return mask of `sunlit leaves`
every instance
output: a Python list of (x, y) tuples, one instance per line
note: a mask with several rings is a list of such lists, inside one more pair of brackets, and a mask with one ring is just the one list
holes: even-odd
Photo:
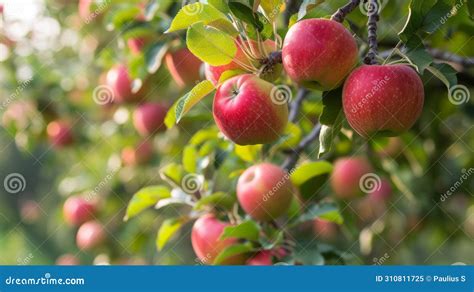
[(238, 225), (232, 226), (227, 226), (221, 236), (220, 239), (235, 238), (244, 239), (252, 241), (257, 241), (259, 237), (260, 232), (260, 228), (258, 224), (255, 222), (250, 220), (242, 223)]
[(124, 220), (127, 220), (135, 216), (144, 210), (156, 204), (159, 200), (167, 198), (171, 196), (170, 190), (166, 187), (162, 186), (148, 186), (138, 191), (132, 198), (128, 205), (126, 213)]
[(173, 20), (170, 27), (166, 32), (172, 32), (184, 29), (186, 29), (196, 23), (200, 22), (204, 24), (208, 24), (214, 21), (221, 19), (227, 21), (226, 15), (221, 12), (217, 9), (214, 6), (197, 2), (183, 6)]
[(291, 180), (294, 185), (299, 186), (303, 184), (314, 177), (330, 173), (332, 170), (332, 164), (326, 161), (317, 161), (315, 162), (309, 162), (299, 165), (291, 174)]
[(175, 120), (177, 124), (184, 115), (190, 111), (192, 107), (205, 97), (215, 90), (213, 85), (210, 81), (206, 80), (196, 85), (193, 89), (178, 100), (175, 105), (169, 111), (174, 111), (175, 115)]

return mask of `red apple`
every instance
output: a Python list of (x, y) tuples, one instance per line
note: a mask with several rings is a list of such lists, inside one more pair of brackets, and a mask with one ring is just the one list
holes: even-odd
[(77, 226), (93, 218), (96, 211), (96, 206), (90, 202), (78, 196), (70, 196), (65, 202), (63, 206), (63, 215), (67, 223), (71, 225)]
[(376, 134), (390, 136), (395, 136), (411, 128), (419, 117), (422, 111), (424, 100), (424, 93), (423, 84), (419, 76), (413, 69), (406, 65), (365, 65), (357, 69), (349, 76), (344, 85), (343, 94), (343, 106), (346, 117), (349, 123), (354, 130), (363, 137), (368, 138)]
[(128, 166), (134, 166), (147, 163), (152, 158), (153, 154), (153, 144), (148, 141), (144, 141), (140, 143), (135, 147), (127, 147), (123, 149), (121, 155), (123, 163)]
[[(221, 241), (220, 236), (222, 235), (224, 228), (232, 224), (220, 221), (211, 214), (206, 214), (198, 219), (194, 224), (192, 229), (191, 238), (193, 249), (200, 261), (206, 264), (212, 264), (219, 254), (228, 247), (239, 242), (235, 239), (230, 238)], [(247, 258), (243, 255), (237, 255), (225, 260), (223, 264), (243, 264)]]
[(91, 6), (93, 2), (93, 0), (79, 0), (78, 7), (79, 16), (84, 20), (87, 20), (91, 14)]
[(282, 52), (283, 67), (290, 78), (294, 81), (306, 87), (326, 91), (336, 88), (356, 65), (358, 58), (358, 49), (356, 41), (350, 32), (341, 24), (335, 21), (324, 19), (307, 19), (298, 22), (290, 28), (284, 40)]
[(313, 221), (313, 229), (316, 236), (326, 240), (331, 240), (335, 238), (337, 234), (338, 230), (338, 226), (334, 223), (320, 218), (318, 218)]
[(136, 38), (131, 38), (127, 40), (127, 44), (130, 50), (134, 55), (138, 55), (142, 53), (142, 49), (146, 46), (148, 42), (148, 38), (142, 37), (138, 37)]
[(218, 87), (214, 100), (213, 109), (213, 114), (217, 125), (224, 135), (237, 144), (245, 145), (271, 143), (278, 139), (283, 133), (288, 120), (288, 108), (286, 100), (280, 100), (278, 93), (278, 88), (272, 84), (257, 77), (251, 74), (246, 74), (231, 78)]
[(96, 221), (89, 221), (80, 226), (77, 232), (76, 237), (76, 243), (78, 247), (82, 250), (90, 250), (95, 248), (103, 244), (106, 239), (106, 232), (102, 224)]
[(362, 194), (363, 193), (360, 187), (361, 180), (364, 175), (373, 172), (373, 169), (369, 162), (365, 159), (360, 157), (348, 157), (346, 158), (340, 158), (335, 162), (334, 167), (332, 174), (330, 178), (330, 182), (333, 190), (336, 196), (342, 199), (350, 199)]
[(120, 103), (137, 101), (138, 95), (132, 93), (132, 81), (130, 78), (127, 67), (122, 64), (118, 64), (109, 70), (106, 77), (106, 83), (112, 90), (114, 94), (114, 101)]
[[(242, 49), (241, 41), (236, 41), (237, 51), (233, 61), (227, 64), (218, 66), (212, 66), (208, 64), (205, 64), (205, 77), (215, 85), (217, 85), (222, 73), (233, 70), (232, 71), (238, 70), (243, 72), (241, 73), (250, 72), (246, 67), (260, 67), (260, 60), (267, 57), (269, 53), (276, 51), (276, 46), (274, 41), (270, 40), (267, 40), (261, 43), (261, 50), (258, 42), (252, 41), (248, 41), (245, 43), (249, 50), (251, 55), (250, 58), (246, 55)], [(280, 72), (269, 72), (273, 75), (278, 75)], [(270, 81), (273, 78), (263, 78)]]
[(267, 250), (264, 250), (257, 253), (257, 254), (248, 260), (247, 260), (246, 264), (248, 265), (257, 266), (268, 266), (273, 265), (272, 256), (272, 252)]
[(290, 180), (290, 175), (278, 166), (268, 163), (262, 163), (248, 168), (240, 177), (237, 184), (237, 198), (244, 211), (253, 218), (260, 221), (269, 221), (277, 218), (285, 214), (289, 207), (293, 198), (293, 194), (294, 188)]
[(63, 266), (71, 266), (80, 265), (80, 261), (77, 257), (72, 254), (64, 254), (59, 257), (58, 257), (56, 261), (56, 265)]
[(174, 52), (167, 53), (165, 59), (167, 67), (171, 75), (177, 84), (181, 87), (192, 87), (198, 83), (201, 79), (200, 74), (201, 63), (202, 64), (201, 60), (196, 57), (186, 48), (182, 48)]
[(74, 140), (71, 128), (69, 123), (65, 121), (56, 120), (49, 123), (47, 127), (47, 134), (50, 141), (53, 146), (60, 148), (72, 144)]
[(136, 129), (141, 135), (146, 136), (154, 134), (158, 132), (166, 130), (164, 123), (165, 118), (167, 113), (167, 107), (162, 104), (158, 103), (149, 102), (140, 105), (133, 113), (133, 122)]

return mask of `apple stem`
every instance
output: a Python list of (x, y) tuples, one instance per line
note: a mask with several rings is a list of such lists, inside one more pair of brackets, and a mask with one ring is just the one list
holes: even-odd
[(321, 126), (318, 122), (313, 128), (309, 134), (303, 138), (297, 146), (297, 147), (291, 150), (291, 153), (289, 153), (287, 158), (282, 165), (282, 168), (289, 172), (294, 168), (301, 154), (305, 149), (305, 148), (313, 142), (319, 137), (321, 129)]
[(295, 123), (299, 113), (302, 103), (307, 96), (309, 92), (308, 90), (304, 88), (300, 88), (297, 93), (295, 100), (291, 103), (290, 107), (289, 120), (290, 122)]
[(361, 1), (359, 0), (350, 0), (347, 4), (340, 8), (331, 16), (331, 20), (333, 20), (342, 23), (345, 19), (345, 17), (355, 9), (359, 5)]
[(369, 49), (367, 54), (364, 59), (364, 63), (369, 65), (378, 64), (377, 60), (376, 60), (378, 48), (377, 41), (377, 22), (379, 19), (379, 13), (378, 15), (379, 5), (377, 1), (378, 0), (364, 0), (364, 4), (369, 1), (368, 12), (367, 10), (368, 17), (368, 21), (367, 25), (368, 31), (368, 39)]

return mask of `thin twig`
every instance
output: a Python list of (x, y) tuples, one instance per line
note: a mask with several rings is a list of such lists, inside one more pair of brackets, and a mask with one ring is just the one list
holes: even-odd
[(297, 93), (295, 100), (292, 102), (290, 106), (289, 121), (293, 123), (296, 122), (296, 119), (298, 116), (302, 103), (307, 96), (309, 92), (308, 90), (304, 88), (300, 88)]
[(290, 153), (289, 153), (287, 158), (282, 165), (282, 168), (289, 172), (290, 170), (294, 168), (300, 157), (302, 153), (306, 148), (309, 145), (316, 140), (319, 136), (321, 128), (321, 124), (316, 124), (310, 133), (302, 139), (295, 149)]
[[(455, 54), (451, 52), (444, 51), (439, 49), (428, 48), (427, 50), (430, 55), (436, 59), (450, 62), (455, 63), (461, 65), (466, 68), (474, 66), (474, 58), (472, 57), (463, 57)], [(394, 55), (393, 51), (395, 50), (391, 49), (389, 50), (383, 51), (379, 53), (380, 57), (388, 60), (389, 59)], [(402, 52), (405, 48), (401, 48)]]
[(367, 55), (364, 60), (364, 63), (370, 65), (377, 64), (376, 56), (378, 51), (377, 38), (377, 21), (379, 20), (379, 16), (378, 11), (379, 9), (377, 0), (364, 0), (369, 1), (368, 14), (368, 22), (367, 26), (368, 30), (368, 39), (369, 49)]
[(337, 10), (338, 11), (331, 16), (331, 20), (333, 20), (341, 23), (345, 20), (346, 16), (354, 10), (359, 5), (361, 1), (359, 0), (351, 0), (345, 5)]

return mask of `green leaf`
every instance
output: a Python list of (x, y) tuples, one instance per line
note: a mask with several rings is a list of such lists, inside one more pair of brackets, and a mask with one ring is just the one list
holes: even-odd
[(323, 125), (321, 127), (319, 141), (320, 139), (320, 144), (319, 148), (318, 157), (319, 158), (324, 154), (328, 153), (331, 149), (335, 139), (338, 135), (342, 127), (342, 122), (344, 118), (342, 111), (341, 111), (335, 124), (335, 125), (331, 126)]
[(226, 14), (230, 12), (229, 8), (227, 4), (227, 0), (207, 0), (208, 3), (216, 8), (220, 11)]
[(215, 265), (221, 264), (227, 259), (237, 255), (252, 252), (254, 249), (250, 243), (245, 243), (243, 244), (238, 244), (232, 245), (223, 250), (215, 259), (213, 263)]
[(160, 174), (161, 178), (168, 181), (177, 186), (180, 186), (185, 173), (182, 166), (178, 164), (174, 163), (169, 163), (160, 170)]
[(169, 45), (165, 42), (158, 42), (150, 47), (147, 51), (145, 57), (147, 68), (148, 73), (153, 74), (160, 68), (163, 60), (169, 48)]
[(299, 217), (293, 224), (299, 224), (307, 221), (311, 221), (315, 219), (320, 218), (338, 224), (343, 224), (343, 218), (339, 211), (338, 206), (334, 203), (323, 203), (314, 205), (306, 212)]
[(218, 81), (218, 84), (221, 84), (227, 80), (235, 76), (240, 75), (246, 73), (244, 72), (246, 71), (237, 69), (235, 70), (228, 70), (223, 72), (220, 77)]
[(220, 238), (222, 240), (229, 238), (233, 238), (244, 239), (252, 241), (256, 241), (259, 239), (260, 231), (260, 226), (254, 221), (249, 220), (242, 223), (238, 225), (225, 227), (225, 228)]
[(330, 173), (333, 169), (332, 164), (326, 161), (317, 161), (315, 162), (311, 162), (305, 163), (297, 167), (291, 174), (291, 180), (294, 185), (299, 186), (314, 177)]
[(451, 11), (454, 1), (446, 0), (433, 0), (429, 1), (411, 0), (409, 7), (409, 14), (404, 27), (399, 34), (401, 40), (405, 43), (416, 34), (425, 33), (432, 33), (437, 30), (442, 23), (443, 18)]
[(189, 28), (193, 25), (199, 22), (203, 24), (208, 24), (215, 21), (219, 20), (223, 20), (231, 24), (227, 19), (226, 15), (214, 7), (214, 6), (197, 2), (183, 6), (177, 14), (173, 20), (169, 29), (165, 32), (167, 33)]
[(260, 237), (259, 242), (263, 249), (268, 250), (274, 249), (274, 247), (282, 244), (284, 240), (284, 235), (283, 231), (279, 230), (277, 230), (277, 232), (270, 237), (272, 238)]
[(414, 35), (407, 41), (406, 46), (407, 50), (404, 57), (409, 59), (409, 62), (415, 66), (417, 71), (421, 74), (423, 74), (424, 70), (433, 62), (433, 58), (427, 51), (423, 43), (421, 38), (415, 35)]
[(171, 196), (170, 190), (166, 187), (162, 186), (150, 186), (142, 189), (135, 193), (128, 205), (126, 213), (124, 220), (126, 221), (135, 216), (144, 210), (156, 204), (159, 200), (167, 198)]
[(237, 52), (237, 47), (232, 36), (217, 29), (209, 26), (206, 26), (202, 23), (197, 23), (190, 27), (187, 32), (187, 47), (193, 54), (204, 62), (213, 66), (217, 66), (229, 64), (234, 58)]
[(214, 207), (218, 206), (228, 210), (231, 209), (236, 201), (235, 197), (228, 194), (224, 192), (217, 192), (210, 195), (202, 197), (196, 204), (194, 208), (194, 209), (199, 210), (205, 209), (204, 208), (204, 207), (209, 206)]
[(114, 10), (107, 13), (106, 21), (106, 26), (108, 30), (118, 29), (122, 26), (130, 22), (135, 20), (137, 15), (141, 12), (140, 8), (136, 5), (124, 4), (126, 5), (118, 5)]
[(474, 2), (472, 1), (465, 1), (466, 5), (467, 3), (467, 8), (469, 16), (470, 16), (471, 20), (474, 20)]
[(259, 31), (263, 31), (263, 25), (258, 18), (251, 8), (239, 2), (229, 2), (229, 7), (231, 11), (237, 18), (254, 27)]
[(262, 145), (247, 145), (243, 146), (235, 144), (235, 149), (234, 151), (236, 155), (244, 161), (248, 162), (252, 162), (257, 161), (262, 148)]
[(323, 103), (323, 111), (321, 115), (319, 120), (322, 125), (330, 126), (334, 125), (339, 115), (342, 110), (342, 90), (343, 89), (339, 88), (334, 90), (323, 93), (322, 101)]
[(168, 129), (172, 128), (175, 124), (176, 126), (176, 109), (177, 103), (174, 103), (170, 108), (166, 114), (164, 122), (167, 128)]
[(272, 22), (277, 18), (280, 12), (280, 10), (283, 5), (284, 0), (260, 0), (260, 5), (265, 13), (266, 17)]
[(428, 72), (429, 71), (436, 77), (444, 83), (448, 90), (450, 90), (453, 86), (457, 85), (457, 75), (456, 77), (457, 72), (453, 67), (446, 63), (433, 63), (431, 66), (427, 67)]
[(176, 106), (173, 106), (175, 110), (176, 123), (178, 123), (185, 114), (189, 112), (189, 110), (201, 100), (215, 90), (215, 88), (211, 81), (205, 80), (196, 85), (193, 89), (182, 97), (176, 102)]
[(184, 218), (171, 218), (173, 219), (168, 219), (164, 220), (157, 234), (156, 241), (156, 246), (158, 251), (161, 251), (163, 248), (173, 236), (173, 235), (177, 233), (184, 223), (186, 221), (182, 219)]
[(300, 7), (298, 14), (298, 20), (300, 20), (305, 17), (306, 14), (313, 9), (318, 6), (325, 2), (325, 0), (304, 0)]
[(198, 158), (197, 151), (195, 147), (191, 145), (189, 145), (184, 148), (183, 153), (182, 162), (184, 170), (190, 173), (195, 173), (197, 168), (196, 166), (196, 162)]

